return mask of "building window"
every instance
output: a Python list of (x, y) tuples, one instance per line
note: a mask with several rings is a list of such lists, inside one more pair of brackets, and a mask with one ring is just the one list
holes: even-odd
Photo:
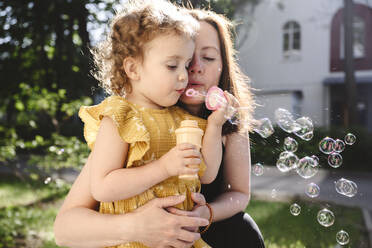
[[(361, 58), (365, 57), (365, 24), (364, 20), (360, 17), (358, 16), (354, 16), (353, 21), (353, 37), (354, 35), (353, 42), (353, 57), (356, 58)], [(341, 27), (341, 31), (340, 42), (341, 40), (340, 49), (340, 55), (341, 59), (344, 59), (344, 54), (345, 50), (344, 43), (345, 43), (344, 38), (344, 26), (343, 24), (339, 27)]]
[[(366, 5), (354, 3), (354, 7), (353, 11), (354, 15), (353, 20), (353, 49), (354, 67), (356, 71), (365, 70), (372, 70), (372, 29), (370, 28), (372, 25), (372, 8)], [(330, 54), (330, 71), (335, 72), (344, 71), (345, 59), (344, 37), (343, 14), (344, 9), (340, 8), (335, 14), (332, 19), (331, 25)]]
[(287, 57), (295, 55), (298, 55), (301, 48), (301, 30), (300, 26), (297, 22), (293, 21), (289, 21), (284, 25), (283, 30), (283, 48), (284, 56)]

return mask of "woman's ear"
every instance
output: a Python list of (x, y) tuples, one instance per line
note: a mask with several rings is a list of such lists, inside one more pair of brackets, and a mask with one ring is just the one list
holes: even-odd
[(135, 80), (136, 81), (140, 80), (139, 67), (139, 60), (132, 57), (128, 57), (123, 60), (123, 68), (126, 74), (131, 80)]

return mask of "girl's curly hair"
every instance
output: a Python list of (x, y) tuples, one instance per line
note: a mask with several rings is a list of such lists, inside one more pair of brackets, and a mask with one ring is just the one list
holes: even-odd
[(91, 49), (94, 60), (95, 68), (92, 72), (93, 76), (100, 82), (100, 86), (110, 95), (115, 95), (124, 96), (132, 90), (130, 81), (123, 68), (123, 60), (127, 57), (139, 58), (142, 62), (144, 58), (144, 45), (158, 36), (172, 34), (183, 35), (193, 39), (200, 24), (188, 13), (184, 9), (180, 8), (165, 0), (159, 0), (155, 1), (147, 0), (130, 0), (124, 4), (123, 10), (117, 13), (110, 24), (110, 31), (105, 40), (98, 44), (95, 48)]

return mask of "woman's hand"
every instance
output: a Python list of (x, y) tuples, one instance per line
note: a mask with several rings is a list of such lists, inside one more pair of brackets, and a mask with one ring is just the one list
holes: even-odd
[(200, 226), (207, 226), (208, 221), (195, 215), (183, 215), (183, 216), (171, 214), (164, 210), (164, 208), (169, 208), (182, 202), (185, 200), (185, 196), (170, 196), (172, 197), (161, 198), (157, 198), (150, 201), (143, 206), (128, 214), (133, 214), (136, 218), (138, 230), (137, 231), (139, 236), (138, 239), (147, 246), (157, 248), (172, 247), (176, 248), (189, 247), (197, 240), (201, 237), (198, 232), (188, 230), (196, 230)]
[[(204, 196), (200, 193), (192, 193), (191, 196), (192, 200), (196, 203), (195, 204), (192, 210), (193, 211), (187, 211), (178, 209), (174, 207), (168, 207), (167, 210), (171, 213), (176, 215), (193, 217), (197, 217), (202, 218), (208, 221), (209, 224), (210, 213), (208, 207), (206, 206), (206, 202)], [(199, 227), (185, 227), (185, 229), (190, 231), (197, 232)]]

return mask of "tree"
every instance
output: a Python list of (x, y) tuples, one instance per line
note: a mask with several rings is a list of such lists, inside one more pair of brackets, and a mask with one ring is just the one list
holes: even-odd
[[(80, 122), (76, 121), (76, 114), (79, 107), (83, 104), (88, 104), (92, 101), (86, 96), (92, 95), (90, 88), (98, 83), (89, 74), (91, 60), (89, 51), (90, 41), (88, 26), (89, 22), (100, 22), (95, 13), (90, 13), (88, 8), (92, 6), (102, 9), (112, 10), (112, 2), (93, 0), (69, 1), (58, 0), (50, 1), (27, 1), (27, 5), (22, 1), (5, 0), (0, 2), (0, 23), (3, 27), (0, 37), (0, 78), (2, 79), (0, 95), (0, 162), (11, 165), (17, 154), (35, 152), (45, 156), (45, 150), (55, 143), (74, 143), (73, 136), (82, 135)], [(67, 141), (63, 139), (63, 135), (70, 136)]]

